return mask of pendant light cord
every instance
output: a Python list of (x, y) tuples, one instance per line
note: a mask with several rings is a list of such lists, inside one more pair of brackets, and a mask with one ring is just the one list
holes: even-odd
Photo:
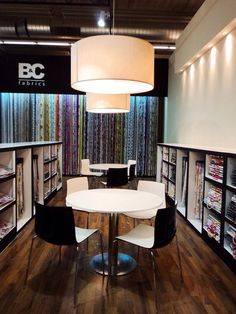
[(114, 21), (115, 15), (115, 0), (112, 0), (110, 3), (110, 28), (109, 32), (111, 36), (111, 34), (114, 35), (114, 31), (115, 25)]
[(112, 22), (113, 20), (112, 32), (113, 30), (112, 34), (114, 35), (114, 29), (115, 25), (114, 21), (115, 17), (115, 0), (113, 0), (113, 15)]

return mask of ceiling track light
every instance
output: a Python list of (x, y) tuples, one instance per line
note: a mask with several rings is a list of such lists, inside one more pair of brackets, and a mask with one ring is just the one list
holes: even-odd
[(106, 21), (109, 17), (110, 16), (109, 13), (105, 12), (106, 11), (101, 11), (97, 22), (98, 27), (103, 28), (106, 26)]

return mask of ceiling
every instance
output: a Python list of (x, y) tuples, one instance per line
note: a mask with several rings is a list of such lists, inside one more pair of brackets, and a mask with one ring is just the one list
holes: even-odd
[[(173, 45), (178, 37), (205, 0), (70, 0), (12, 1), (0, 1), (0, 41), (4, 40), (55, 41), (72, 43), (82, 38), (94, 35), (111, 33), (138, 37), (147, 40), (152, 44)], [(70, 54), (70, 47), (62, 47), (17, 45), (0, 44), (0, 54), (13, 53), (18, 53), (68, 55)], [(106, 28), (100, 28), (97, 25), (97, 20), (101, 11), (104, 11), (106, 19)], [(155, 50), (156, 57), (163, 57), (168, 58), (172, 51), (165, 50)]]

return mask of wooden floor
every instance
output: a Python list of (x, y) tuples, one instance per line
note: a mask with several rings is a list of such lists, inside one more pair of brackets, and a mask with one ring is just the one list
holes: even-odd
[[(82, 247), (80, 255), (80, 266), (78, 278), (78, 289), (77, 308), (73, 308), (73, 284), (75, 267), (74, 258), (74, 251), (70, 248), (63, 248), (62, 264), (58, 264), (58, 249), (37, 239), (32, 258), (32, 267), (27, 285), (23, 286), (27, 259), (35, 221), (31, 221), (18, 236), (16, 240), (0, 254), (0, 314), (24, 314), (28, 313), (39, 314), (69, 313), (98, 314), (138, 314), (155, 313), (155, 308), (152, 287), (152, 274), (151, 261), (146, 251), (141, 251), (138, 268), (128, 275), (112, 279), (108, 294), (106, 290), (106, 279), (92, 271), (89, 265), (89, 259), (95, 253), (99, 252), (99, 246), (96, 236), (89, 241), (88, 254), (86, 244)], [(178, 235), (183, 267), (184, 283), (180, 281), (175, 242), (166, 248), (161, 249), (157, 258), (160, 274), (158, 281), (158, 297), (160, 309), (159, 313), (198, 314), (209, 313), (213, 314), (236, 313), (236, 277), (230, 270), (186, 223), (178, 216)], [(107, 215), (90, 214), (90, 226), (101, 228), (106, 242), (107, 230)], [(132, 219), (128, 219), (121, 215), (120, 222), (120, 233), (130, 229), (133, 223)], [(66, 191), (65, 186), (50, 203), (56, 205), (64, 204)], [(76, 223), (81, 226), (85, 225), (86, 215), (76, 213)], [(120, 247), (123, 251), (133, 254), (137, 253), (128, 245)]]

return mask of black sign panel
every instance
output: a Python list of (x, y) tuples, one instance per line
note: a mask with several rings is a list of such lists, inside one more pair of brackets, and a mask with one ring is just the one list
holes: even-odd
[[(70, 83), (70, 56), (39, 56), (31, 55), (33, 56), (25, 55), (4, 55), (0, 57), (0, 66), (1, 70), (0, 81), (0, 92), (35, 93), (46, 93), (69, 94), (83, 94), (83, 92), (77, 91), (71, 88)], [(163, 96), (167, 96), (168, 82), (168, 59), (157, 59), (155, 62), (155, 86), (153, 90), (141, 95)]]

